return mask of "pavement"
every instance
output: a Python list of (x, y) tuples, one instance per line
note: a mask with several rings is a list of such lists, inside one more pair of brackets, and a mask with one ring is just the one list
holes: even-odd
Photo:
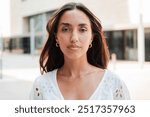
[[(27, 54), (16, 54), (12, 53), (4, 52), (0, 58), (0, 63), (2, 63), (0, 67), (0, 100), (27, 100), (29, 99), (29, 95), (34, 81), (36, 77), (40, 75), (39, 65), (38, 63), (39, 59), (39, 55), (34, 55), (34, 56)], [(119, 61), (113, 62), (111, 61), (108, 67), (108, 69), (109, 69), (117, 74), (123, 79), (127, 86), (129, 90), (131, 97), (131, 99), (136, 100), (149, 100), (150, 98), (150, 62), (145, 62), (143, 67), (142, 69), (138, 63), (139, 62), (131, 61)]]
[(39, 56), (35, 55), (36, 56), (32, 56), (28, 54), (21, 54), (3, 53), (1, 59), (2, 67), (1, 65), (2, 70), (1, 68), (0, 86), (0, 100), (28, 100), (29, 98), (30, 91), (32, 87), (33, 82), (36, 77), (40, 75), (39, 67), (38, 62)]

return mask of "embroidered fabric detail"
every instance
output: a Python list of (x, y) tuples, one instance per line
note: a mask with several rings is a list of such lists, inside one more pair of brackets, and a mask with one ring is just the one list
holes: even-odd
[[(115, 74), (107, 70), (103, 78), (104, 79), (99, 88), (94, 94), (90, 100), (117, 100), (130, 99), (129, 91), (128, 90), (124, 82)], [(63, 100), (63, 96), (59, 93), (61, 93), (58, 87), (58, 85), (56, 81), (57, 71), (58, 70), (53, 70), (55, 71), (49, 72), (37, 78), (34, 82), (33, 88), (32, 88), (30, 96), (30, 99), (35, 99), (42, 100), (40, 99), (47, 100)]]

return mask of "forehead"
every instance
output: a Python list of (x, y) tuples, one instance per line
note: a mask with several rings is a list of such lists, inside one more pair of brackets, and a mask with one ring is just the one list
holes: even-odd
[(80, 24), (85, 24), (90, 25), (90, 21), (88, 16), (82, 11), (77, 9), (73, 9), (75, 10), (69, 10), (64, 12), (64, 13), (61, 17), (59, 23), (59, 24), (62, 23), (68, 23), (73, 25)]

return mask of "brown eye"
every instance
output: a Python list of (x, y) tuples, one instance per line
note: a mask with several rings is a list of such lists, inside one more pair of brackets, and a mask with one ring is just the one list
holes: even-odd
[(88, 30), (86, 28), (82, 28), (78, 31), (82, 32), (86, 32)]
[(62, 32), (66, 32), (70, 31), (68, 27), (63, 27), (62, 30)]

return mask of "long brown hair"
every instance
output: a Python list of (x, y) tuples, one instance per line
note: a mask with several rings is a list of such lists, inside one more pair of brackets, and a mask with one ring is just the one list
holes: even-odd
[(87, 54), (87, 58), (89, 63), (97, 67), (101, 68), (106, 69), (109, 61), (109, 52), (105, 37), (104, 38), (104, 33), (103, 33), (101, 24), (98, 18), (86, 7), (83, 4), (79, 3), (70, 3), (66, 4), (56, 11), (48, 22), (47, 27), (48, 37), (47, 41), (44, 46), (44, 47), (40, 56), (40, 69), (42, 74), (53, 70), (59, 68), (63, 66), (64, 62), (64, 56), (60, 48), (56, 47), (56, 44), (55, 35), (57, 32), (58, 24), (61, 17), (65, 11), (76, 9), (80, 10), (86, 14), (88, 16), (91, 23), (93, 36), (92, 48), (88, 49)]

